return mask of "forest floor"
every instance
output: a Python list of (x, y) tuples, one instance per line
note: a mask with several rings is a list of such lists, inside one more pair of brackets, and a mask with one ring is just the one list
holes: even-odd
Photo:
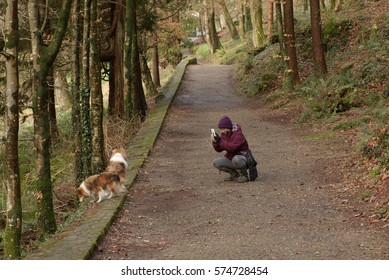
[[(355, 152), (348, 140), (324, 132), (312, 126), (300, 125), (293, 122), (293, 111), (284, 109), (276, 111), (268, 110), (260, 100), (248, 99), (237, 94), (232, 76), (233, 66), (199, 64), (189, 66), (176, 97), (172, 104), (155, 145), (130, 191), (122, 209), (105, 237), (99, 245), (92, 259), (295, 259), (389, 259), (389, 229), (387, 221), (372, 222), (363, 212), (362, 206), (347, 191), (351, 179), (345, 168)], [(225, 174), (220, 174), (212, 165), (212, 160), (220, 155), (213, 150), (210, 141), (210, 128), (217, 128), (217, 122), (222, 115), (229, 115), (233, 121), (239, 123), (259, 164), (259, 178), (251, 183), (224, 182)]]

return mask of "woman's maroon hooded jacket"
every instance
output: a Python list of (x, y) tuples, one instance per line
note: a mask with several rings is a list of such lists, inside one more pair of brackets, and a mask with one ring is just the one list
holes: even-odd
[(246, 152), (249, 150), (248, 143), (243, 133), (241, 128), (238, 124), (234, 124), (232, 129), (230, 133), (228, 135), (224, 134), (220, 135), (220, 141), (216, 142), (212, 142), (213, 148), (214, 146), (215, 151), (219, 152), (226, 151), (225, 156), (226, 157), (230, 160), (232, 160), (235, 155), (240, 155), (244, 152)]

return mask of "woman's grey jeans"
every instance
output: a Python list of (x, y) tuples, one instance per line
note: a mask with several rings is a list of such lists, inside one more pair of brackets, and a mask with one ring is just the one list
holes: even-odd
[(244, 170), (246, 169), (246, 163), (247, 165), (246, 157), (242, 155), (237, 155), (233, 157), (232, 161), (225, 157), (224, 156), (216, 159), (213, 162), (214, 167), (222, 171), (229, 172), (231, 171)]

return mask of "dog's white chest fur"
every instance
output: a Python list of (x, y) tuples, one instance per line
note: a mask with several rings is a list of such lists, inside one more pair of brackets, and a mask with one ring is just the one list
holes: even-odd
[(81, 187), (85, 192), (88, 196), (91, 196), (91, 192), (87, 187), (84, 182), (82, 182)]
[(115, 153), (110, 159), (110, 162), (119, 162), (124, 164), (126, 169), (128, 168), (128, 164), (126, 160), (124, 159), (123, 155), (119, 153)]

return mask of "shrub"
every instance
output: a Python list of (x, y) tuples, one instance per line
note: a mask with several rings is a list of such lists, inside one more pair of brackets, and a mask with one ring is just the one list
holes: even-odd
[(361, 104), (361, 100), (357, 93), (353, 78), (349, 74), (347, 70), (337, 75), (334, 75), (323, 78), (312, 77), (303, 83), (296, 89), (296, 93), (305, 96), (306, 98), (307, 111), (303, 112), (304, 120), (310, 115), (315, 119), (327, 117), (335, 113), (344, 112)]

